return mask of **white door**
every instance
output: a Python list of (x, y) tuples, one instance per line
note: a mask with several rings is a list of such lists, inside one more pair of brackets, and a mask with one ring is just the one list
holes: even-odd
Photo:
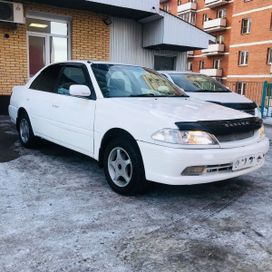
[(52, 123), (54, 118), (55, 102), (58, 96), (55, 92), (55, 88), (57, 83), (58, 77), (62, 67), (58, 64), (56, 64), (48, 67), (43, 70), (35, 79), (32, 83), (27, 93), (26, 101), (27, 105), (26, 106), (28, 114), (29, 114), (33, 129), (35, 134), (42, 137), (47, 138), (53, 135), (54, 129)]
[[(68, 64), (63, 66), (58, 83), (55, 90), (57, 98), (54, 103), (53, 114), (54, 118), (53, 119), (55, 128), (54, 131), (54, 137), (59, 144), (80, 152), (91, 156), (93, 153), (93, 133), (94, 119), (96, 102), (95, 99), (95, 95), (89, 74), (85, 65), (81, 64)], [(90, 88), (92, 93), (91, 97), (74, 97), (69, 95), (69, 86), (80, 84), (86, 85)]]

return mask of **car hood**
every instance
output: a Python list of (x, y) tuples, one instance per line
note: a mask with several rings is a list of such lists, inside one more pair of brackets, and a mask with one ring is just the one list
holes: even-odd
[(118, 109), (119, 113), (124, 114), (136, 114), (142, 121), (155, 122), (167, 122), (188, 121), (221, 120), (237, 119), (242, 118), (252, 117), (251, 115), (215, 104), (203, 101), (189, 97), (187, 98), (182, 97), (156, 98), (144, 97), (146, 98), (116, 98), (102, 99), (107, 101), (107, 107)]
[(187, 92), (188, 95), (192, 97), (206, 101), (216, 102), (223, 103), (251, 103), (253, 102), (244, 96), (236, 93), (230, 92), (224, 93), (220, 92), (216, 93), (206, 92)]
[(182, 97), (158, 98), (153, 98), (149, 97), (139, 98), (132, 97), (130, 98), (108, 98), (98, 99), (96, 105), (96, 120), (95, 124), (96, 134), (103, 135), (110, 129), (120, 128), (130, 133), (136, 140), (154, 143), (156, 142), (151, 137), (152, 134), (159, 130), (164, 128), (177, 129), (178, 127), (177, 123), (188, 122), (209, 121), (233, 120), (253, 117), (246, 113), (212, 103), (207, 102), (189, 97), (187, 98)]

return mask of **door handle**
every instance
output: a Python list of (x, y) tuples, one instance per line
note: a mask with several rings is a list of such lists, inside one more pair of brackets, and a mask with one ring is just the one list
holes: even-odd
[(59, 109), (59, 106), (55, 104), (52, 104), (52, 107), (57, 109), (58, 107)]

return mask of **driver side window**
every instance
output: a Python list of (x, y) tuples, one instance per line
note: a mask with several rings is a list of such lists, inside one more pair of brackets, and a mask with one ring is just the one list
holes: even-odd
[(81, 67), (73, 66), (65, 66), (62, 71), (60, 76), (58, 84), (56, 88), (56, 93), (64, 95), (69, 95), (69, 89), (71, 85), (89, 85), (87, 81), (86, 77), (82, 68)]

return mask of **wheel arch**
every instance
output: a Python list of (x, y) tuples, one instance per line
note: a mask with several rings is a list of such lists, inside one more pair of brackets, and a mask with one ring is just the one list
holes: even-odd
[(17, 131), (19, 128), (19, 117), (23, 114), (27, 114), (28, 115), (26, 110), (24, 110), (26, 109), (22, 107), (20, 108), (19, 109), (17, 113), (16, 124)]
[(99, 153), (98, 162), (100, 167), (104, 166), (103, 165), (103, 159), (105, 150), (107, 146), (113, 139), (120, 138), (125, 138), (131, 142), (139, 152), (141, 156), (142, 156), (141, 152), (136, 140), (135, 139), (129, 132), (123, 129), (119, 128), (112, 128), (105, 133), (102, 139), (101, 144), (99, 149)]

